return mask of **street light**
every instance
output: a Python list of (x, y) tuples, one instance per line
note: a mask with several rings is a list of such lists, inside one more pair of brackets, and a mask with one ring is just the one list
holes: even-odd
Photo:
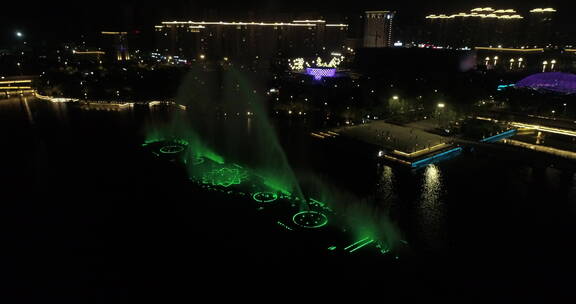
[(17, 38), (22, 38), (23, 36), (22, 32), (18, 31), (17, 30), (15, 34)]
[(548, 61), (544, 61), (543, 64), (543, 72), (547, 71), (546, 70), (546, 66), (548, 65)]
[(518, 68), (522, 68), (521, 67), (523, 61), (523, 58), (519, 58), (518, 61)]
[(444, 124), (444, 112), (445, 104), (441, 102), (437, 104), (436, 116), (437, 122), (439, 127), (442, 127)]
[(513, 69), (513, 65), (515, 61), (514, 59), (510, 59), (510, 69)]
[(400, 98), (397, 96), (393, 96), (393, 100), (397, 100)]
[(551, 62), (552, 66), (551, 64), (551, 70), (555, 70), (554, 69), (556, 62), (556, 60), (553, 59)]

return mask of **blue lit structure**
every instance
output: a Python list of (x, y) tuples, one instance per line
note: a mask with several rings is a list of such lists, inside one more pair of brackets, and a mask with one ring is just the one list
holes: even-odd
[(507, 138), (511, 137), (515, 135), (516, 135), (517, 131), (518, 130), (514, 129), (486, 138), (483, 139), (479, 142), (487, 143), (494, 142)]
[(458, 147), (453, 149), (437, 154), (421, 160), (412, 163), (411, 166), (413, 168), (419, 168), (426, 165), (435, 163), (439, 161), (454, 157), (460, 154), (463, 150), (461, 147)]
[(500, 85), (497, 87), (497, 91), (502, 91), (508, 88), (515, 87), (515, 84), (511, 84), (507, 85)]

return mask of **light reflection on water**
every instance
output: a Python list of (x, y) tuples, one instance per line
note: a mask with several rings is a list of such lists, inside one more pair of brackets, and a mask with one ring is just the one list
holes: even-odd
[(394, 173), (392, 168), (388, 166), (384, 165), (382, 167), (382, 172), (380, 182), (380, 186), (379, 188), (382, 192), (387, 193), (393, 193), (394, 189)]
[(444, 235), (445, 217), (445, 212), (446, 208), (442, 196), (444, 189), (442, 173), (439, 167), (435, 165), (428, 165), (421, 174), (422, 182), (420, 189), (419, 201), (417, 203), (417, 221), (421, 235), (426, 246), (433, 248), (443, 247), (445, 239)]
[(445, 199), (446, 187), (441, 167), (434, 165), (429, 165), (422, 169), (407, 174), (405, 168), (391, 167), (380, 163), (378, 173), (379, 173), (376, 188), (376, 193), (383, 211), (387, 213), (397, 214), (395, 210), (409, 210), (408, 213), (403, 212), (399, 213), (400, 218), (393, 216), (392, 217), (402, 222), (408, 223), (408, 228), (412, 233), (407, 237), (412, 241), (417, 242), (425, 249), (435, 251), (445, 249), (448, 244), (446, 233), (446, 206)]
[(28, 103), (28, 98), (24, 97), (22, 100), (23, 105), (24, 103), (24, 108), (29, 122), (32, 126), (35, 123), (33, 115), (30, 109), (30, 107)]
[[(550, 208), (568, 203), (567, 208), (576, 214), (576, 175), (553, 168), (537, 171), (526, 165), (506, 167), (502, 163), (490, 164), (490, 161), (480, 162), (462, 158), (452, 161), (448, 161), (438, 165), (430, 165), (408, 176), (405, 169), (383, 165), (379, 166), (377, 180), (356, 176), (350, 177), (351, 183), (376, 185), (376, 190), (381, 210), (387, 213), (391, 209), (408, 207), (409, 213), (400, 215), (408, 218), (408, 229), (413, 228), (415, 233), (408, 241), (419, 242), (424, 246), (433, 250), (444, 250), (448, 244), (447, 208), (449, 200), (451, 205), (463, 208), (477, 208), (489, 216), (493, 206), (482, 207), (476, 201), (477, 197), (469, 197), (470, 189), (484, 189), (480, 196), (488, 201), (494, 198), (497, 202), (500, 191), (494, 188), (505, 189), (508, 197), (520, 201), (532, 202), (537, 198), (544, 202), (552, 201), (553, 204), (542, 204), (541, 208)], [(145, 114), (130, 109), (122, 112), (91, 111), (92, 115), (83, 115), (89, 111), (69, 111), (67, 104), (50, 104), (38, 103), (32, 98), (22, 100), (2, 100), (0, 106), (5, 113), (9, 110), (15, 113), (19, 121), (29, 124), (36, 122), (40, 126), (46, 122), (46, 116), (54, 115), (59, 123), (69, 120), (78, 123), (100, 125), (105, 117), (109, 121), (119, 120), (115, 125), (128, 127), (140, 121), (127, 119), (127, 115), (143, 115), (153, 120), (164, 115), (166, 111), (153, 110)], [(247, 130), (238, 130), (238, 140), (248, 134), (256, 131), (253, 118), (248, 117), (243, 127)], [(451, 219), (461, 218), (462, 214), (455, 214), (451, 208)], [(462, 230), (459, 225), (458, 230), (450, 229), (450, 236), (454, 238), (455, 233)], [(302, 149), (302, 145), (293, 144), (294, 150)], [(512, 208), (510, 203), (499, 206), (501, 208)], [(473, 176), (464, 183), (462, 177)], [(72, 119), (84, 116), (88, 119)], [(10, 123), (14, 120), (8, 117)], [(554, 195), (555, 200), (548, 195)]]
[(67, 114), (68, 106), (66, 103), (51, 103), (50, 105), (54, 113), (59, 121), (63, 123), (67, 123), (68, 122), (68, 118)]
[(380, 209), (388, 215), (392, 212), (392, 209), (396, 207), (397, 199), (398, 197), (396, 188), (396, 179), (394, 169), (389, 166), (382, 164), (378, 164), (379, 179), (376, 182), (376, 201), (382, 208)]

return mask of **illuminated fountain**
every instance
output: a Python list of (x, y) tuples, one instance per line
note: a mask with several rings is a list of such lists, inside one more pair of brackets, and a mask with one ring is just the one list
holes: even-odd
[[(311, 210), (301, 191), (300, 187), (263, 107), (263, 101), (256, 92), (260, 91), (249, 77), (230, 67), (217, 73), (208, 73), (201, 71), (194, 71), (188, 75), (180, 88), (176, 103), (184, 106), (188, 111), (174, 115), (169, 123), (160, 128), (164, 136), (154, 136), (158, 138), (167, 138), (166, 134), (182, 139), (188, 145), (180, 145), (165, 141), (154, 153), (167, 155), (184, 154), (187, 168), (191, 180), (198, 183), (229, 188), (236, 187), (252, 193), (254, 201), (261, 203), (270, 203), (280, 198), (289, 199), (297, 208), (296, 212), (301, 214), (295, 218), (300, 226), (307, 226), (310, 221), (299, 222), (302, 216), (317, 217), (315, 213), (307, 214)], [(248, 123), (249, 134), (243, 134), (241, 130), (246, 129)], [(260, 185), (255, 188), (244, 184)]]
[(254, 201), (261, 203), (268, 203), (276, 201), (278, 198), (278, 197), (277, 193), (271, 192), (255, 192), (252, 197)]
[(306, 68), (306, 74), (309, 75), (313, 76), (315, 80), (320, 80), (325, 77), (329, 77), (330, 78), (335, 77), (336, 73), (336, 69), (334, 68)]
[(189, 142), (185, 140), (177, 138), (170, 138), (158, 138), (146, 140), (146, 141), (142, 146), (147, 148), (153, 155), (162, 159), (171, 161), (182, 160), (184, 159), (184, 155), (189, 145)]
[(185, 146), (179, 145), (167, 145), (160, 148), (160, 153), (167, 154), (177, 154), (182, 152), (185, 148)]
[(319, 228), (324, 226), (328, 223), (328, 219), (326, 215), (320, 212), (314, 211), (301, 211), (293, 216), (292, 221), (297, 225), (304, 228)]
[[(163, 125), (156, 122), (156, 128), (149, 132), (145, 147), (158, 157), (183, 160), (191, 182), (206, 190), (222, 192), (251, 199), (259, 210), (266, 208), (279, 208), (287, 213), (285, 220), (278, 220), (278, 224), (288, 230), (323, 231), (333, 224), (354, 225), (358, 227), (366, 227), (366, 216), (360, 212), (352, 212), (354, 220), (342, 218), (346, 212), (339, 214), (322, 201), (305, 197), (275, 133), (257, 92), (265, 92), (253, 85), (253, 81), (234, 69), (208, 74), (201, 71), (191, 72), (182, 84), (176, 102), (185, 106), (186, 110), (175, 114), (169, 122)], [(365, 246), (374, 245), (383, 253), (387, 253), (391, 246), (390, 237), (382, 238), (378, 236), (378, 229), (355, 228), (350, 230), (343, 230), (353, 232), (353, 238), (370, 238), (353, 246), (348, 250), (342, 250), (347, 246), (335, 247), (337, 251), (351, 253)], [(328, 195), (328, 199), (336, 205), (338, 200)], [(243, 134), (243, 129), (248, 129), (250, 134)], [(340, 201), (353, 201), (356, 199), (344, 199)]]

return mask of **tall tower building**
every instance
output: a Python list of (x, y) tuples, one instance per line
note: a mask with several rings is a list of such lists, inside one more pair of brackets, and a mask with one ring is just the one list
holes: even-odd
[(105, 37), (110, 37), (105, 46), (109, 53), (114, 54), (114, 58), (118, 61), (130, 60), (130, 55), (128, 47), (128, 41), (127, 37), (128, 33), (126, 32), (120, 32), (102, 31), (101, 34)]
[(393, 20), (395, 15), (395, 11), (366, 11), (364, 35), (364, 47), (371, 48), (379, 48), (390, 47), (393, 45), (392, 36)]

